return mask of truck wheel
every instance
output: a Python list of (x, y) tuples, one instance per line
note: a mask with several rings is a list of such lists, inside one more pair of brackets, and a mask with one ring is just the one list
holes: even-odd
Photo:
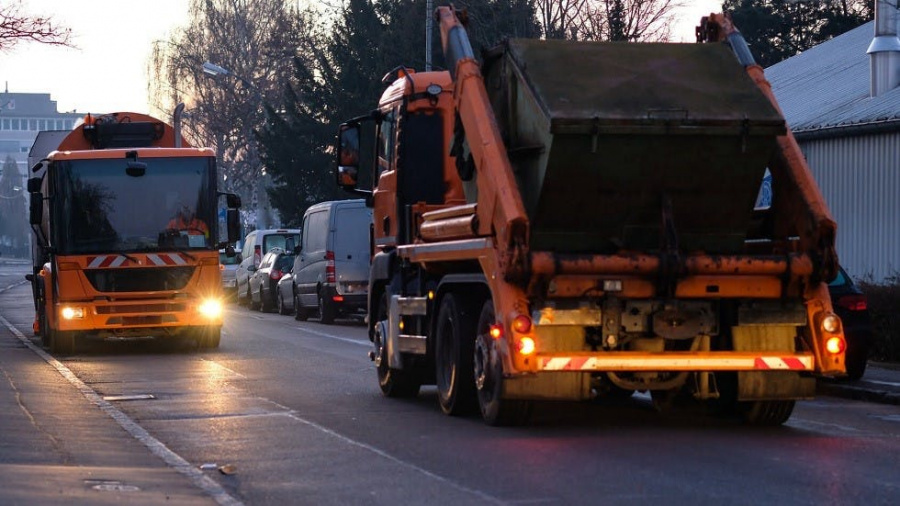
[(212, 349), (216, 349), (219, 347), (221, 338), (221, 327), (210, 327), (202, 330), (203, 333), (201, 342), (203, 348)]
[(489, 334), (489, 328), (495, 321), (494, 307), (492, 301), (488, 300), (484, 305), (478, 321), (474, 357), (474, 375), (478, 401), (483, 420), (490, 426), (503, 426), (522, 425), (528, 422), (532, 409), (532, 401), (501, 399), (504, 379), (501, 358), (493, 340)]
[(300, 321), (306, 321), (308, 318), (308, 310), (301, 306), (298, 295), (294, 295), (294, 300), (295, 320)]
[(53, 330), (49, 332), (49, 345), (51, 353), (62, 355), (70, 355), (74, 353), (75, 345), (75, 333), (70, 331), (57, 331)]
[(795, 404), (795, 400), (781, 400), (777, 401), (758, 401), (740, 402), (739, 405), (745, 422), (750, 425), (761, 426), (778, 426), (783, 424), (790, 418)]
[(380, 388), (384, 396), (392, 398), (409, 398), (418, 396), (421, 383), (412, 370), (401, 370), (389, 368), (388, 363), (386, 342), (388, 294), (386, 292), (381, 295), (378, 312), (378, 318), (375, 328), (373, 343), (375, 347), (374, 358)]
[(325, 298), (321, 290), (318, 295), (318, 309), (321, 323), (325, 324), (329, 324), (333, 323), (336, 315), (336, 309), (333, 303)]
[(473, 365), (475, 342), (476, 317), (473, 310), (467, 308), (452, 294), (448, 294), (442, 298), (437, 318), (435, 349), (435, 368), (439, 402), (444, 413), (450, 415), (462, 415), (474, 412), (476, 404)]

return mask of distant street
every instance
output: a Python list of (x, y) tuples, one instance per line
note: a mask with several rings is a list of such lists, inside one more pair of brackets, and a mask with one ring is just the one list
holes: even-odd
[(230, 305), (220, 349), (209, 353), (158, 341), (90, 343), (56, 364), (31, 334), (32, 306), (28, 284), (5, 288), (19, 282), (29, 266), (0, 264), (0, 409), (0, 504), (41, 504), (417, 504), (893, 504), (900, 495), (900, 407), (826, 397), (800, 403), (784, 428), (752, 429), (727, 420), (687, 413), (664, 416), (655, 411), (646, 397), (638, 395), (620, 405), (549, 405), (539, 408), (530, 427), (490, 428), (476, 418), (450, 418), (440, 412), (433, 387), (425, 388), (415, 401), (399, 401), (381, 398), (363, 324), (344, 320), (330, 326)]

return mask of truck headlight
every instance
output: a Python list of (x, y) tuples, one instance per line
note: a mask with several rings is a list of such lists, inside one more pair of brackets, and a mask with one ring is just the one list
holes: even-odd
[(200, 313), (209, 318), (217, 318), (221, 316), (223, 312), (223, 309), (221, 301), (214, 299), (206, 299), (197, 307)]
[(61, 309), (60, 313), (63, 319), (68, 320), (76, 319), (80, 319), (84, 318), (84, 307), (72, 307), (66, 306)]

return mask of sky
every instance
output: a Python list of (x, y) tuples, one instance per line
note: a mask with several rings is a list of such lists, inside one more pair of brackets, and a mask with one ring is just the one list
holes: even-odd
[[(149, 112), (147, 66), (154, 40), (167, 40), (170, 33), (187, 24), (188, 0), (23, 0), (24, 11), (34, 15), (49, 15), (57, 22), (72, 29), (75, 48), (56, 47), (37, 43), (20, 43), (11, 50), (0, 54), (0, 90), (16, 93), (50, 93), (52, 100), (56, 100), (58, 112)], [(719, 10), (721, 0), (685, 0), (686, 6), (676, 11), (679, 21), (673, 32), (673, 41), (693, 42), (694, 27), (699, 23), (700, 17)], [(0, 0), (4, 3), (17, 0)]]

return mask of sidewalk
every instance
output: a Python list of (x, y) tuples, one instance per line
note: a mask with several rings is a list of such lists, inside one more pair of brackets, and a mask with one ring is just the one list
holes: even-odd
[(870, 361), (862, 378), (856, 381), (820, 380), (817, 385), (817, 394), (878, 403), (900, 405), (900, 364), (874, 362)]

